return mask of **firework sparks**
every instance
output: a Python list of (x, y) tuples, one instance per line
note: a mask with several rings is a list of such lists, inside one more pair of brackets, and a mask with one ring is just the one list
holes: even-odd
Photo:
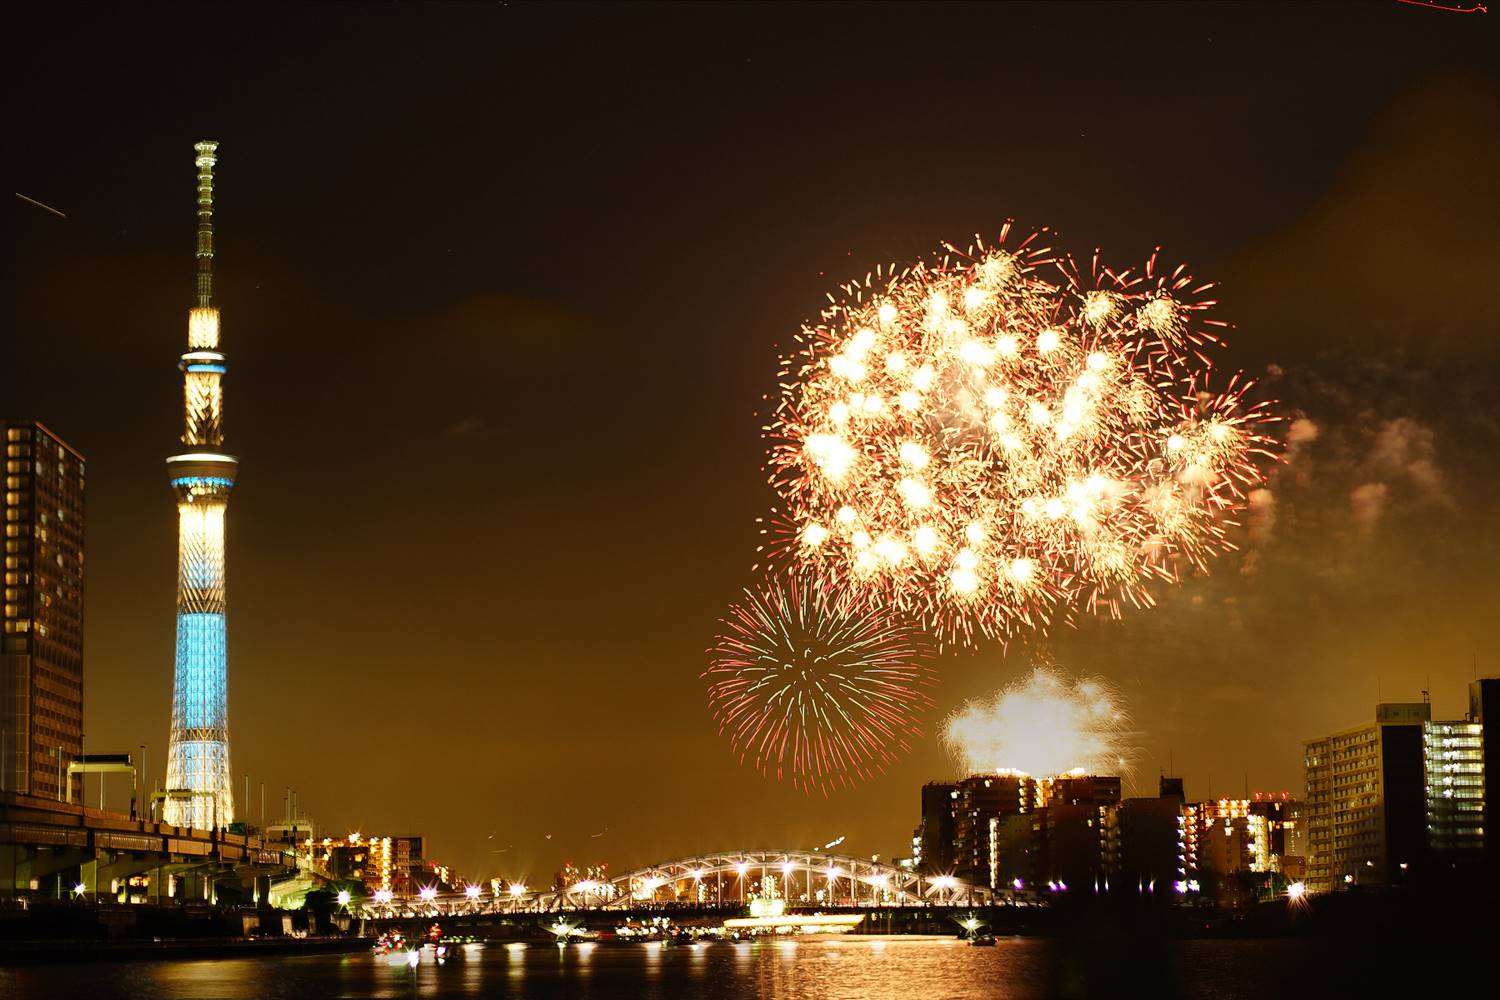
[(1181, 269), (1159, 274), (1154, 256), (1139, 273), (1104, 270), (1096, 260), (1088, 277), (1029, 238), (1012, 248), (1000, 247), (950, 251), (937, 262), (872, 274), (832, 299), (819, 324), (801, 331), (798, 351), (783, 361), (781, 398), (767, 432), (771, 481), (785, 503), (785, 513), (771, 520), (769, 554), (801, 564), (831, 583), (858, 588), (898, 612), (918, 617), (943, 641), (1008, 636), (1020, 628), (1044, 629), (1077, 609), (1119, 616), (1127, 606), (1149, 606), (1151, 580), (1172, 581), (1233, 545), (1225, 533), (1275, 454), (1267, 405), (1246, 400), (1251, 383), (1237, 374), (1211, 390), (1209, 353), (1223, 324), (1208, 317), (1207, 290)]
[(884, 612), (872, 610), (841, 590), (835, 597), (815, 579), (773, 580), (758, 592), (749, 589), (723, 620), (706, 672), (712, 714), (743, 764), (749, 758), (762, 773), (790, 778), (805, 791), (845, 786), (880, 771), (910, 749), (909, 739), (921, 736), (920, 717), (933, 704), (923, 689), (933, 684), (932, 649), (920, 629)]
[(1080, 771), (1092, 774), (1119, 774), (1130, 767), (1126, 735), (1128, 719), (1112, 686), (1098, 677), (1069, 678), (1055, 669), (1038, 667), (1030, 676), (985, 698), (971, 701), (950, 715), (944, 726), (944, 743), (964, 773), (1020, 772), (1040, 778)]

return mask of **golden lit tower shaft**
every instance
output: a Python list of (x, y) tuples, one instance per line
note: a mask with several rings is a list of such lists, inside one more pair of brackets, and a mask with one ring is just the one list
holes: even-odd
[(188, 349), (179, 363), (184, 376), (184, 452), (167, 459), (179, 514), (179, 563), (174, 691), (167, 768), (165, 822), (204, 829), (230, 823), (235, 815), (228, 745), (225, 571), (225, 522), (228, 498), (235, 482), (239, 460), (222, 452), (222, 382), (227, 359), (219, 349), (219, 314), (213, 303), (213, 179), (217, 142), (205, 141), (194, 145), (197, 171), (196, 301), (189, 314)]

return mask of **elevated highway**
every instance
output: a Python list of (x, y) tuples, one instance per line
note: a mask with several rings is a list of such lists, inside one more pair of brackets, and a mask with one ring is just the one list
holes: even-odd
[(296, 874), (296, 865), (289, 845), (233, 833), (180, 827), (62, 802), (11, 793), (0, 793), (0, 897), (39, 892), (60, 898), (78, 894), (93, 900), (128, 899), (155, 902), (173, 898), (216, 902), (221, 891), (232, 891), (245, 901), (264, 898), (271, 882)]

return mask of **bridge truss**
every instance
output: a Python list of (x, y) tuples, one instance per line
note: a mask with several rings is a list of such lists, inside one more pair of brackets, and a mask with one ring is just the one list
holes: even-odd
[(991, 890), (948, 875), (932, 876), (869, 860), (815, 851), (725, 851), (661, 862), (605, 881), (583, 880), (562, 888), (539, 891), (486, 893), (477, 885), (466, 892), (439, 894), (429, 890), (415, 898), (360, 902), (359, 909), (369, 917), (440, 916), (471, 913), (548, 912), (587, 910), (643, 910), (681, 906), (740, 909), (759, 900), (782, 900), (786, 908), (851, 907), (974, 906), (992, 902)]

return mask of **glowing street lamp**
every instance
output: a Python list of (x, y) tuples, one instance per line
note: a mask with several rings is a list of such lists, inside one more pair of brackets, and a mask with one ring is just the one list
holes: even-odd
[(337, 893), (337, 902), (340, 907), (347, 908), (352, 898), (350, 891), (344, 888)]

